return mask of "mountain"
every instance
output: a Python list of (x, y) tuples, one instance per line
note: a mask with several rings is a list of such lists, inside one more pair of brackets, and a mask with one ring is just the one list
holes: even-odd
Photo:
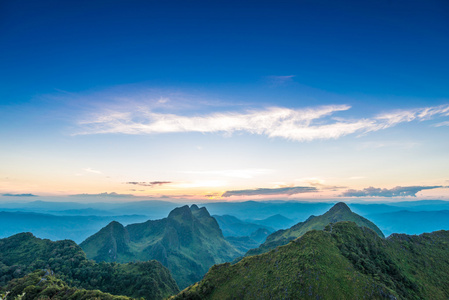
[(100, 216), (57, 216), (49, 214), (22, 212), (8, 212), (0, 211), (0, 238), (7, 237), (18, 233), (29, 232), (40, 238), (47, 238), (53, 240), (71, 239), (78, 243), (82, 241), (99, 230), (110, 222), (114, 220), (127, 224), (145, 221), (147, 217), (143, 215)]
[(158, 220), (150, 220), (144, 223), (132, 224), (125, 227), (117, 222), (112, 222), (97, 233), (87, 239), (80, 245), (86, 253), (87, 257), (97, 261), (118, 262), (143, 261), (154, 259), (158, 260), (172, 272), (173, 276), (180, 287), (185, 287), (201, 279), (202, 277), (212, 265), (229, 261), (242, 254), (225, 239), (216, 220), (210, 215), (206, 208), (193, 205), (191, 207), (185, 206), (172, 210), (166, 218)]
[(386, 235), (394, 233), (419, 234), (426, 232), (430, 232), (442, 229), (449, 230), (449, 210), (435, 211), (413, 211), (404, 210), (395, 212), (369, 215), (369, 218), (379, 226)]
[(9, 300), (21, 299), (25, 300), (42, 299), (56, 299), (60, 300), (79, 299), (115, 300), (130, 300), (133, 299), (125, 296), (116, 296), (96, 290), (88, 290), (71, 287), (65, 282), (57, 278), (52, 271), (46, 270), (37, 270), (21, 278), (11, 280), (0, 294), (0, 299)]
[(258, 230), (263, 229), (270, 232), (270, 233), (274, 231), (274, 229), (267, 226), (243, 221), (231, 215), (212, 215), (217, 221), (222, 231), (224, 236), (249, 236)]
[(291, 219), (287, 218), (280, 214), (276, 214), (267, 218), (259, 220), (255, 219), (248, 219), (245, 221), (273, 228), (277, 230), (281, 229), (288, 228), (295, 224), (295, 221)]
[(376, 232), (382, 239), (384, 235), (380, 229), (372, 222), (352, 212), (348, 206), (345, 203), (341, 202), (334, 205), (329, 211), (322, 215), (318, 216), (311, 216), (305, 221), (297, 224), (286, 230), (280, 230), (275, 232), (268, 236), (265, 242), (259, 246), (259, 248), (249, 250), (245, 255), (246, 256), (254, 255), (264, 253), (281, 245), (285, 245), (290, 241), (301, 236), (311, 230), (322, 230), (330, 223), (334, 223), (344, 221), (351, 221), (360, 226), (369, 228)]
[(297, 220), (304, 220), (312, 214), (322, 214), (332, 207), (332, 203), (324, 203), (288, 201), (246, 201), (242, 202), (222, 202), (204, 203), (204, 205), (212, 215), (231, 215), (243, 220), (248, 219), (249, 211), (252, 219), (265, 219), (277, 214), (280, 214), (290, 219)]
[(146, 299), (162, 299), (179, 291), (179, 290), (168, 269), (156, 261), (123, 264), (111, 263), (96, 263), (87, 259), (85, 254), (79, 246), (71, 240), (53, 241), (36, 238), (30, 233), (22, 233), (0, 240), (0, 287), (6, 286), (10, 280), (22, 277), (38, 269), (50, 269), (62, 280), (73, 287), (89, 290), (100, 290), (108, 293)]
[[(112, 216), (123, 215), (146, 215), (148, 219), (157, 219), (166, 216), (170, 211), (180, 205), (169, 201), (151, 200), (128, 202), (120, 202), (115, 197), (113, 202), (101, 196), (83, 195), (70, 196), (70, 199), (75, 199), (82, 202), (65, 202), (65, 199), (60, 199), (63, 201), (44, 201), (40, 200), (28, 202), (0, 202), (0, 211), (12, 211), (29, 212), (42, 213), (56, 215), (86, 215), (87, 212), (90, 215), (104, 215)], [(106, 201), (104, 202), (92, 202), (94, 201)]]
[(380, 238), (379, 234), (368, 228), (358, 226), (352, 222), (339, 222), (328, 226), (323, 230), (312, 230), (286, 245), (264, 254), (244, 258), (236, 264), (232, 265), (228, 263), (212, 267), (202, 280), (186, 289), (171, 299), (175, 300), (184, 299), (449, 299), (449, 258), (448, 254), (449, 231), (439, 231), (418, 236), (412, 236), (401, 234), (394, 234), (387, 239)]

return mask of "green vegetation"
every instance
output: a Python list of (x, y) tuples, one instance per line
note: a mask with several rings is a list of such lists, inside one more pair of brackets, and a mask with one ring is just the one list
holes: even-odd
[(336, 204), (326, 213), (320, 216), (311, 216), (304, 222), (299, 223), (286, 230), (280, 230), (275, 232), (268, 236), (265, 242), (259, 246), (259, 248), (249, 250), (244, 256), (249, 256), (264, 253), (279, 246), (284, 245), (293, 240), (303, 235), (307, 232), (313, 230), (322, 230), (330, 223), (334, 223), (344, 221), (350, 221), (355, 223), (360, 226), (369, 228), (375, 231), (380, 237), (384, 237), (382, 231), (372, 222), (351, 211), (345, 203), (341, 202)]
[(14, 279), (5, 287), (3, 292), (0, 293), (0, 299), (9, 300), (22, 299), (22, 300), (45, 299), (76, 300), (90, 299), (107, 300), (128, 300), (132, 298), (121, 296), (116, 296), (96, 290), (87, 290), (70, 287), (63, 281), (54, 276), (51, 271), (43, 270), (36, 270), (34, 272), (19, 279)]
[(132, 297), (143, 297), (147, 299), (162, 299), (179, 291), (178, 287), (167, 269), (156, 261), (123, 264), (113, 263), (96, 263), (87, 259), (85, 254), (77, 244), (70, 240), (66, 240), (54, 242), (37, 238), (30, 233), (22, 233), (0, 240), (0, 286), (5, 286), (12, 279), (22, 277), (38, 269), (49, 269), (55, 272), (61, 280), (65, 281), (68, 285), (89, 290), (97, 290), (117, 295), (124, 295)]
[(203, 280), (189, 287), (172, 299), (386, 299), (448, 299), (449, 295), (449, 231), (441, 231), (415, 236), (393, 234), (387, 239), (380, 238), (376, 232), (365, 227), (360, 227), (352, 222), (341, 222), (334, 224), (330, 224), (322, 231), (312, 230), (286, 245), (260, 255), (246, 257), (236, 264), (232, 265), (228, 263), (212, 267)]
[(90, 237), (80, 245), (88, 257), (96, 261), (117, 262), (144, 261), (152, 259), (156, 259), (170, 270), (179, 286), (183, 288), (201, 279), (211, 266), (215, 264), (230, 261), (243, 253), (238, 250), (225, 240), (216, 220), (210, 216), (206, 208), (198, 208), (195, 204), (190, 207), (186, 206), (174, 209), (167, 218), (159, 220), (150, 220), (144, 223), (132, 224), (125, 227), (117, 222), (112, 222), (107, 226), (94, 235)]

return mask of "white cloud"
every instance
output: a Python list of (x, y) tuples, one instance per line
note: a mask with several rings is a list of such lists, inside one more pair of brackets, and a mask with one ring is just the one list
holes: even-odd
[(449, 126), (449, 121), (444, 121), (446, 122), (442, 122), (434, 125), (434, 127), (436, 127)]
[(101, 171), (95, 170), (91, 168), (84, 168), (86, 169), (82, 169), (86, 172), (97, 174), (103, 174)]
[(294, 79), (295, 75), (285, 75), (281, 76), (269, 76), (267, 77), (268, 81), (272, 87), (276, 87), (285, 85), (288, 83), (293, 82), (293, 77)]
[(272, 172), (272, 170), (266, 169), (244, 169), (240, 170), (223, 170), (201, 171), (182, 171), (181, 173), (189, 174), (208, 175), (220, 176), (238, 178), (249, 179), (255, 177), (253, 176), (268, 174)]
[(401, 123), (427, 120), (437, 117), (449, 115), (449, 105), (430, 107), (408, 110), (389, 112), (369, 118), (349, 119), (332, 119), (328, 117), (338, 112), (350, 110), (350, 105), (330, 105), (310, 108), (295, 109), (276, 107), (239, 113), (233, 112), (213, 113), (196, 116), (187, 116), (165, 113), (154, 112), (141, 106), (131, 111), (125, 112), (107, 111), (89, 120), (85, 120), (79, 123), (82, 129), (78, 134), (104, 134), (109, 133), (132, 134), (154, 134), (188, 132), (213, 133), (219, 133), (230, 135), (235, 132), (246, 132), (252, 134), (265, 135), (269, 137), (277, 137), (297, 141), (310, 141), (320, 139), (335, 139), (354, 133), (364, 134), (370, 132), (386, 129)]

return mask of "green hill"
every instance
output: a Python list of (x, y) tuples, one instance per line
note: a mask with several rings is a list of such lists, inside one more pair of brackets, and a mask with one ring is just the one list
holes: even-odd
[(365, 227), (360, 227), (352, 222), (340, 222), (335, 224), (330, 224), (322, 231), (312, 230), (286, 245), (260, 255), (246, 257), (236, 264), (232, 265), (228, 263), (212, 267), (203, 280), (189, 287), (172, 299), (449, 299), (449, 231), (439, 231), (418, 236), (412, 236), (395, 234), (386, 239), (380, 238), (378, 234)]
[(80, 300), (86, 299), (111, 300), (130, 300), (131, 298), (124, 296), (116, 296), (96, 290), (87, 290), (70, 287), (63, 281), (54, 276), (51, 271), (45, 270), (37, 270), (21, 278), (11, 280), (0, 294), (0, 299), (9, 300), (21, 299), (23, 300), (46, 299), (71, 300), (77, 299)]
[(185, 287), (201, 279), (212, 265), (232, 260), (242, 253), (225, 240), (216, 220), (210, 216), (206, 208), (193, 205), (191, 207), (185, 206), (174, 209), (166, 218), (159, 220), (152, 220), (142, 223), (129, 225), (125, 227), (117, 222), (112, 222), (107, 226), (94, 235), (85, 240), (81, 245), (87, 256), (97, 261), (117, 262), (144, 261), (152, 259), (156, 259), (169, 269), (180, 287)]
[(179, 290), (169, 271), (157, 261), (152, 261), (137, 263), (120, 264), (114, 263), (96, 263), (87, 259), (85, 254), (75, 242), (68, 240), (54, 242), (49, 240), (36, 238), (30, 233), (22, 233), (0, 240), (0, 286), (6, 286), (10, 280), (22, 277), (38, 269), (49, 269), (55, 272), (59, 278), (71, 286), (91, 290), (100, 290), (111, 294), (135, 297), (143, 297), (147, 299), (162, 299), (170, 295), (176, 294)]
[(381, 231), (375, 224), (363, 217), (351, 211), (345, 203), (341, 202), (336, 204), (328, 211), (324, 214), (319, 216), (311, 216), (305, 221), (297, 224), (288, 229), (276, 231), (267, 237), (266, 241), (257, 248), (249, 250), (244, 256), (249, 256), (264, 253), (279, 246), (287, 244), (290, 241), (303, 235), (310, 230), (322, 230), (330, 223), (334, 223), (344, 221), (350, 221), (355, 223), (360, 226), (369, 228), (376, 232), (381, 237), (385, 237)]

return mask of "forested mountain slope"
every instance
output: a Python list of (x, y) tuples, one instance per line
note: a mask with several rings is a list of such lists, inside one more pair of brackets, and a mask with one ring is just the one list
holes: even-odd
[(147, 299), (162, 299), (179, 291), (179, 290), (169, 271), (157, 261), (122, 264), (112, 263), (96, 263), (87, 259), (85, 254), (75, 242), (68, 240), (54, 242), (49, 240), (36, 238), (30, 233), (22, 233), (0, 240), (0, 286), (4, 286), (12, 279), (22, 277), (38, 269), (50, 269), (70, 286), (90, 290), (98, 290), (116, 295), (124, 295), (134, 297), (143, 297)]
[(324, 231), (312, 230), (287, 245), (279, 247), (264, 254), (246, 257), (236, 264), (232, 265), (228, 263), (214, 266), (200, 282), (191, 286), (173, 298), (178, 299), (449, 299), (449, 231), (439, 231), (418, 236), (395, 234), (386, 239), (381, 238), (373, 230), (358, 226), (352, 222), (340, 222), (327, 226)]
[(341, 202), (336, 204), (328, 211), (324, 214), (319, 216), (311, 216), (305, 221), (297, 224), (288, 229), (276, 231), (267, 237), (266, 241), (257, 248), (249, 250), (245, 255), (246, 256), (254, 255), (264, 253), (281, 245), (285, 245), (290, 241), (301, 236), (311, 230), (322, 230), (330, 223), (334, 223), (344, 221), (350, 221), (355, 223), (360, 226), (369, 228), (376, 232), (380, 237), (384, 237), (383, 233), (375, 224), (363, 217), (351, 211), (345, 203)]
[(143, 261), (155, 259), (159, 261), (169, 269), (180, 287), (185, 287), (201, 279), (211, 266), (215, 264), (231, 261), (242, 253), (225, 240), (216, 220), (212, 217), (204, 207), (199, 208), (195, 204), (190, 207), (185, 206), (174, 209), (166, 218), (159, 220), (150, 220), (144, 223), (132, 224), (125, 227), (117, 222), (112, 222), (107, 226), (94, 235), (85, 240), (81, 245), (88, 257), (97, 261), (120, 262)]

